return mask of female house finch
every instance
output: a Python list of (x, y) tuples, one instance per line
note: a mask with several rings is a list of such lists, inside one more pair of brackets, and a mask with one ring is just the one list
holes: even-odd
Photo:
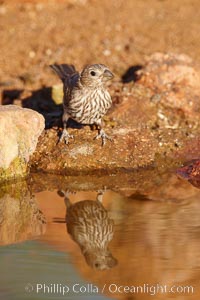
[(98, 130), (98, 134), (95, 139), (102, 138), (102, 146), (105, 145), (106, 139), (113, 140), (103, 131), (101, 123), (101, 119), (106, 113), (111, 106), (112, 102), (109, 92), (105, 88), (104, 83), (114, 77), (110, 70), (103, 64), (99, 64), (87, 65), (79, 74), (75, 69), (73, 65), (61, 64), (63, 65), (52, 65), (50, 66), (57, 74), (63, 82), (64, 97), (63, 98), (63, 105), (64, 111), (62, 119), (64, 128), (61, 136), (60, 141), (64, 140), (67, 145), (69, 138), (74, 138), (67, 132), (67, 123), (69, 118), (71, 118), (78, 122), (82, 124), (95, 124)]
[(104, 207), (102, 203), (103, 197), (103, 191), (99, 191), (96, 198), (96, 201), (90, 200), (84, 200), (77, 202), (73, 204), (69, 198), (69, 192), (61, 190), (57, 192), (62, 198), (64, 195), (64, 199), (66, 207), (66, 224), (68, 233), (69, 233), (74, 241), (78, 244), (85, 259), (88, 265), (95, 269), (102, 270), (109, 269), (115, 267), (118, 263), (116, 258), (114, 258), (108, 247), (108, 245), (113, 238), (114, 230), (114, 221), (110, 219), (107, 211)]

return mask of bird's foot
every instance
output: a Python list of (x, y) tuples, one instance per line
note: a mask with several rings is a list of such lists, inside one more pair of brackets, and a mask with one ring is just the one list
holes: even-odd
[(75, 195), (76, 193), (76, 191), (72, 191), (72, 190), (67, 189), (65, 190), (58, 190), (57, 193), (60, 197), (66, 197), (71, 194), (71, 195)]
[(94, 139), (98, 139), (101, 138), (102, 140), (102, 145), (103, 147), (106, 143), (106, 139), (107, 140), (113, 141), (114, 140), (110, 137), (101, 129), (98, 134)]
[(60, 137), (58, 142), (60, 143), (61, 142), (64, 140), (65, 144), (69, 144), (69, 138), (72, 138), (73, 140), (74, 136), (72, 135), (70, 135), (66, 129), (63, 129), (63, 131)]

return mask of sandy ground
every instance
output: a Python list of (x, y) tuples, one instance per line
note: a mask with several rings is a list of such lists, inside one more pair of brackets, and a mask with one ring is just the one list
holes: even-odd
[(5, 0), (0, 2), (0, 47), (1, 51), (0, 62), (0, 85), (1, 89), (25, 88), (30, 89), (35, 89), (51, 85), (59, 81), (47, 66), (53, 63), (72, 63), (79, 69), (86, 64), (99, 62), (107, 64), (116, 74), (116, 80), (122, 76), (130, 66), (144, 63), (145, 56), (157, 51), (167, 52), (169, 51), (188, 54), (199, 63), (200, 33), (200, 19), (199, 0), (128, 0), (124, 1), (120, 0), (101, 1), (95, 0), (32, 1)]

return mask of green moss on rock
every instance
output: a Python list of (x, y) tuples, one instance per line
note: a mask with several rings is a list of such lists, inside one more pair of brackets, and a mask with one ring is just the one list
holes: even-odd
[(29, 170), (27, 166), (27, 163), (22, 158), (16, 157), (11, 163), (9, 167), (5, 169), (4, 168), (0, 168), (0, 182), (6, 181), (12, 179), (14, 179), (20, 177), (24, 177), (28, 174)]

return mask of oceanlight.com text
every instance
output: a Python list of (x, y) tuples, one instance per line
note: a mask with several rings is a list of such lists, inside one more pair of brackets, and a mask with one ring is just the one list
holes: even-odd
[(104, 284), (101, 288), (93, 284), (85, 284), (75, 283), (70, 285), (59, 283), (38, 283), (34, 284), (28, 283), (25, 287), (25, 291), (29, 293), (44, 294), (50, 294), (65, 295), (70, 293), (77, 294), (99, 294), (103, 293), (118, 294), (148, 294), (153, 296), (157, 294), (194, 294), (194, 287), (192, 286), (175, 285), (169, 286), (170, 285), (152, 284), (147, 284), (147, 283), (140, 285), (119, 285), (115, 283), (108, 284)]

